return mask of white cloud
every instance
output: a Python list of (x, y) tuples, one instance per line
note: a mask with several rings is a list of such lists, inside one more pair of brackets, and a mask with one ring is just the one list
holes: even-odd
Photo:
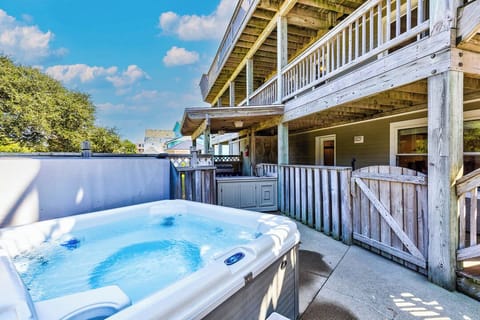
[(45, 70), (46, 73), (56, 79), (65, 83), (69, 83), (75, 81), (80, 80), (81, 83), (84, 83), (92, 81), (98, 77), (109, 76), (113, 75), (117, 73), (117, 67), (111, 67), (107, 68), (95, 66), (89, 66), (85, 64), (75, 64), (73, 65), (58, 65), (50, 67)]
[(167, 67), (184, 65), (196, 63), (199, 59), (199, 54), (194, 51), (189, 51), (183, 48), (179, 48), (174, 45), (167, 53), (162, 60)]
[[(43, 32), (35, 25), (25, 25), (25, 23), (17, 20), (13, 17), (8, 15), (4, 10), (0, 9), (0, 52), (11, 57), (15, 60), (25, 63), (31, 63), (36, 62), (53, 55), (64, 55), (67, 49), (51, 50), (50, 45), (54, 38), (54, 34), (50, 31)], [(23, 19), (28, 23), (28, 19)]]
[(136, 65), (130, 65), (122, 74), (118, 75), (108, 76), (106, 79), (110, 82), (117, 88), (124, 88), (129, 86), (133, 84), (138, 81), (145, 79), (150, 79), (147, 73), (140, 68)]
[(155, 90), (143, 90), (137, 94), (133, 96), (132, 100), (137, 101), (139, 101), (154, 100), (161, 96), (160, 95), (159, 91)]
[(126, 108), (124, 104), (115, 104), (108, 102), (106, 103), (104, 103), (96, 104), (97, 110), (103, 112), (113, 112), (124, 111)]
[(183, 40), (194, 40), (217, 39), (222, 38), (226, 25), (231, 17), (237, 1), (227, 0), (222, 0), (214, 12), (209, 15), (186, 15), (180, 16), (173, 12), (165, 12), (160, 15), (158, 27), (166, 34), (172, 34), (176, 35)]

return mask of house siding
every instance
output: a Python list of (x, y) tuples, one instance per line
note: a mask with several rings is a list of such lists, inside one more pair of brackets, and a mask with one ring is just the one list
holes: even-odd
[[(289, 154), (291, 164), (315, 164), (315, 138), (320, 136), (336, 134), (336, 165), (341, 166), (351, 166), (353, 157), (356, 159), (355, 168), (359, 168), (374, 165), (389, 165), (390, 141), (390, 123), (395, 122), (420, 118), (424, 118), (427, 116), (426, 112), (418, 113), (389, 118), (385, 118), (358, 124), (353, 124), (335, 128), (325, 129), (290, 135), (289, 139), (290, 143)], [(364, 143), (358, 144), (354, 144), (354, 136), (364, 136)]]

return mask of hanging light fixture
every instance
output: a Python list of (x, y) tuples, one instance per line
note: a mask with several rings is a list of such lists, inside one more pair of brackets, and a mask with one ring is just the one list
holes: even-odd
[(234, 124), (235, 128), (242, 128), (244, 123), (243, 122), (242, 120), (236, 120), (238, 121), (234, 121)]

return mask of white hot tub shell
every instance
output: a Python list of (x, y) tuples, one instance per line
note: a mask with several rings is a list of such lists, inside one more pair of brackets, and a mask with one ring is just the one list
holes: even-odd
[[(101, 307), (111, 319), (266, 319), (272, 312), (277, 312), (291, 319), (296, 319), (298, 315), (298, 255), (299, 233), (294, 222), (285, 217), (179, 200), (167, 200), (45, 221), (18, 227), (0, 229), (0, 267), (7, 271), (0, 278), (0, 287), (9, 288), (16, 293), (12, 296), (1, 295), (0, 300), (0, 319), (51, 319), (48, 312), (51, 307), (52, 314), (61, 305), (67, 315), (74, 315), (76, 319), (88, 319), (89, 315), (99, 316), (97, 313), (88, 312), (89, 308)], [(81, 293), (49, 300), (33, 303), (26, 289), (15, 270), (11, 260), (15, 256), (51, 239), (56, 239), (71, 231), (114, 222), (130, 217), (139, 210), (151, 215), (179, 212), (183, 214), (194, 214), (255, 229), (263, 235), (247, 244), (233, 248), (218, 256), (204, 267), (183, 279), (131, 305), (129, 299), (122, 293), (121, 288), (101, 288), (104, 292), (96, 293), (100, 301), (92, 301), (93, 294)], [(226, 260), (239, 252), (243, 257), (237, 262), (228, 266)], [(82, 305), (82, 294), (90, 299), (85, 299), (86, 305)], [(68, 305), (76, 310), (69, 310)]]

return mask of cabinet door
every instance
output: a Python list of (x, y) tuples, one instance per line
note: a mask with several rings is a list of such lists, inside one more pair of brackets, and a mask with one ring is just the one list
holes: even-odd
[(276, 187), (274, 183), (270, 182), (266, 182), (264, 183), (258, 183), (259, 192), (258, 193), (258, 198), (259, 196), (258, 203), (259, 207), (272, 207), (276, 206)]
[(238, 189), (238, 185), (231, 183), (219, 183), (218, 186), (218, 195), (217, 200), (218, 198), (218, 204), (224, 206), (236, 208), (240, 208), (240, 193)]
[(238, 190), (240, 194), (240, 208), (253, 208), (257, 207), (256, 198), (256, 186), (254, 182), (244, 182), (238, 185), (240, 190), (236, 189), (238, 194)]

